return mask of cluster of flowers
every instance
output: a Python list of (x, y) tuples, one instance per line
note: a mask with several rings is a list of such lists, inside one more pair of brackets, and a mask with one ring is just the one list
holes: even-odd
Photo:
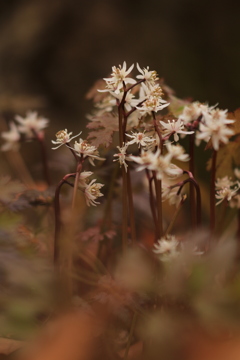
[(12, 121), (9, 125), (11, 130), (1, 133), (1, 137), (5, 140), (5, 143), (1, 146), (1, 150), (4, 151), (14, 150), (18, 150), (20, 145), (21, 133), (25, 136), (26, 140), (31, 140), (37, 136), (41, 136), (43, 131), (48, 125), (49, 120), (43, 117), (38, 116), (37, 112), (28, 111), (25, 118), (18, 115), (16, 115), (15, 119), (17, 124)]
[(240, 208), (240, 195), (239, 191), (240, 187), (240, 173), (239, 169), (235, 168), (234, 171), (235, 176), (239, 180), (233, 181), (230, 177), (226, 176), (222, 178), (218, 178), (215, 184), (216, 192), (215, 196), (218, 201), (215, 205), (218, 205), (224, 201), (227, 201), (230, 207), (233, 208)]
[[(56, 132), (56, 141), (52, 140), (52, 143), (57, 146), (52, 149), (55, 150), (64, 145), (65, 145), (69, 148), (74, 152), (75, 156), (79, 157), (82, 163), (87, 158), (92, 165), (95, 167), (94, 160), (106, 160), (100, 157), (98, 151), (96, 147), (92, 145), (86, 140), (79, 138), (79, 140), (75, 142), (73, 148), (70, 146), (70, 142), (81, 134), (81, 132), (71, 138), (72, 132), (68, 133), (67, 129)], [(94, 179), (89, 182), (89, 177), (94, 173), (87, 171), (82, 171), (80, 174), (78, 188), (84, 192), (85, 198), (88, 206), (92, 205), (95, 206), (100, 203), (95, 200), (104, 195), (99, 191), (104, 185), (100, 183), (96, 183), (96, 179)]]
[(234, 135), (234, 131), (228, 127), (228, 125), (234, 123), (234, 120), (228, 119), (227, 114), (228, 110), (221, 110), (215, 106), (210, 107), (206, 104), (202, 104), (196, 101), (184, 107), (182, 114), (179, 116), (179, 120), (181, 120), (183, 125), (188, 129), (194, 130), (196, 134), (196, 145), (200, 144), (201, 140), (207, 142), (211, 139), (214, 150), (218, 151), (221, 143), (227, 144), (230, 136)]
[[(137, 163), (137, 171), (144, 170), (153, 174), (157, 179), (162, 181), (162, 200), (168, 200), (172, 204), (178, 205), (182, 198), (180, 192), (181, 187), (180, 183), (169, 185), (169, 181), (179, 178), (183, 174), (183, 170), (173, 162), (178, 161), (188, 162), (190, 158), (181, 145), (176, 144), (180, 138), (189, 135), (194, 135), (196, 146), (203, 140), (208, 143), (210, 139), (213, 150), (218, 151), (222, 143), (227, 144), (234, 131), (230, 126), (235, 120), (228, 119), (227, 110), (222, 110), (214, 106), (197, 102), (190, 103), (183, 107), (182, 112), (175, 118), (170, 113), (167, 120), (156, 117), (156, 113), (169, 105), (168, 101), (163, 98), (163, 91), (157, 73), (146, 68), (141, 68), (138, 63), (136, 67), (139, 72), (135, 79), (130, 76), (135, 64), (128, 69), (125, 61), (122, 66), (113, 67), (111, 76), (103, 79), (105, 87), (100, 89), (95, 97), (95, 114), (87, 116), (90, 121), (88, 127), (96, 130), (89, 134), (88, 139), (96, 138), (93, 140), (84, 140), (80, 138), (71, 146), (70, 142), (82, 133), (73, 136), (67, 129), (57, 132), (56, 140), (51, 142), (55, 145), (54, 150), (64, 145), (70, 149), (77, 160), (82, 164), (86, 158), (94, 166), (94, 160), (105, 160), (99, 156), (96, 144), (102, 144), (109, 145), (112, 141), (111, 137), (115, 131), (123, 131), (123, 139), (117, 147), (118, 151), (114, 156), (114, 161), (118, 161), (125, 171), (129, 171), (129, 162)], [(28, 112), (25, 118), (18, 116), (14, 117), (17, 123), (10, 122), (10, 131), (2, 132), (1, 136), (5, 141), (1, 148), (3, 151), (12, 150), (18, 150), (22, 134), (28, 140), (42, 136), (43, 130), (48, 124), (48, 120), (38, 116), (36, 112)], [(216, 191), (217, 205), (226, 199), (232, 207), (240, 207), (240, 181), (232, 181), (228, 176), (216, 181)], [(104, 184), (96, 183), (97, 179), (89, 180), (93, 173), (89, 171), (82, 171), (79, 176), (79, 189), (84, 192), (87, 206), (100, 204), (96, 200), (103, 195), (100, 191)], [(174, 237), (168, 237), (164, 242), (160, 239), (155, 251), (162, 254), (168, 252), (167, 248), (171, 245), (172, 253), (176, 254), (179, 245)], [(125, 125), (119, 128), (119, 109), (121, 109)], [(128, 148), (133, 145), (138, 150), (139, 156), (133, 155)], [(239, 170), (235, 170), (236, 177), (240, 179)]]

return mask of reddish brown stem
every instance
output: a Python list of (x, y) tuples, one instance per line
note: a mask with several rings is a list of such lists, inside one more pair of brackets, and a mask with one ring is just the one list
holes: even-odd
[(215, 189), (216, 171), (216, 170), (217, 151), (213, 150), (212, 160), (211, 175), (210, 194), (210, 230), (212, 235), (215, 229)]
[[(196, 230), (196, 202), (195, 195), (194, 184), (192, 183), (190, 183), (190, 206), (191, 222), (193, 231), (195, 228)], [(189, 169), (193, 176), (193, 178), (195, 173), (194, 162), (194, 157), (195, 137), (195, 133), (191, 134), (190, 133), (189, 141), (190, 139), (189, 150), (190, 160), (189, 165)]]
[(60, 194), (62, 186), (66, 181), (67, 179), (71, 177), (75, 177), (76, 174), (75, 173), (71, 173), (64, 176), (57, 186), (55, 192), (54, 204), (55, 218), (55, 227), (54, 246), (54, 264), (57, 265), (58, 265), (60, 249), (59, 238), (61, 227), (60, 207)]
[(158, 224), (156, 212), (154, 197), (153, 190), (152, 181), (153, 183), (153, 177), (150, 177), (150, 174), (148, 169), (145, 169), (147, 178), (149, 183), (149, 199), (151, 211), (155, 228), (155, 240), (157, 241), (160, 237), (159, 231), (158, 228)]

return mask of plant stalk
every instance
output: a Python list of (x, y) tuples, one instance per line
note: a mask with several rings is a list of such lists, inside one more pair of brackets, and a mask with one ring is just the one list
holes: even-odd
[(216, 171), (217, 152), (216, 150), (213, 150), (212, 161), (211, 174), (210, 193), (210, 230), (211, 234), (213, 234), (215, 229), (215, 189)]

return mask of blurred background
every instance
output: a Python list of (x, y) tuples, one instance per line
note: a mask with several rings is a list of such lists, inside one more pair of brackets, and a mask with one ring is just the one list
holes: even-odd
[(129, 66), (134, 62), (139, 62), (140, 66), (148, 66), (152, 69), (156, 69), (159, 75), (164, 78), (167, 84), (174, 89), (179, 97), (190, 97), (196, 100), (207, 101), (212, 105), (218, 102), (220, 107), (233, 111), (240, 106), (239, 91), (240, 78), (239, 65), (240, 61), (239, 18), (240, 2), (222, 2), (211, 0), (194, 1), (190, 0), (123, 0), (119, 1), (109, 0), (9, 0), (1, 1), (0, 22), (0, 111), (8, 121), (16, 112), (24, 116), (26, 109), (37, 110), (43, 115), (50, 118), (53, 126), (49, 135), (52, 139), (56, 130), (66, 127), (72, 130), (82, 128), (91, 105), (85, 98), (86, 93), (98, 78), (106, 77), (111, 72), (111, 66), (121, 64), (125, 59)]

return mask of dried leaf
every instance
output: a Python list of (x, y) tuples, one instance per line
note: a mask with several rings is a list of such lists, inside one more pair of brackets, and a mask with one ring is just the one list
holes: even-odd
[(101, 116), (97, 116), (89, 117), (90, 123), (88, 123), (87, 128), (91, 129), (95, 129), (95, 131), (91, 131), (88, 136), (88, 139), (91, 139), (91, 143), (95, 146), (104, 145), (107, 147), (112, 143), (112, 138), (114, 131), (118, 131), (118, 121), (117, 117), (109, 113), (106, 113)]
[[(232, 141), (220, 148), (217, 154), (216, 173), (216, 177), (233, 176), (233, 171), (236, 166), (240, 165), (240, 143), (238, 142)], [(212, 159), (210, 159), (207, 163), (207, 170), (210, 171), (211, 169), (212, 163)]]

